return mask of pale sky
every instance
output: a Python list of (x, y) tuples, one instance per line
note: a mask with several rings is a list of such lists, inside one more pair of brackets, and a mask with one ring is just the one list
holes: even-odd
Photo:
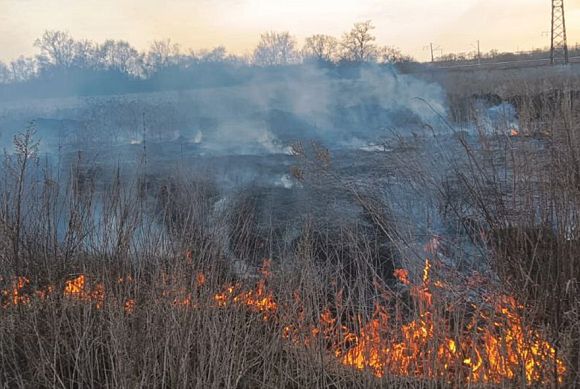
[[(185, 48), (209, 48), (222, 44), (232, 53), (250, 53), (262, 31), (290, 31), (301, 43), (304, 37), (317, 33), (333, 35), (338, 38), (356, 22), (371, 19), (376, 27), (375, 33), (379, 43), (398, 47), (404, 52), (423, 60), (429, 57), (427, 46), (432, 41), (446, 53), (472, 51), (478, 38), (483, 52), (492, 49), (511, 51), (549, 46), (550, 0), (293, 0), (0, 0), (0, 60), (10, 60), (22, 54), (31, 55), (35, 53), (33, 42), (46, 29), (66, 30), (76, 38), (100, 41), (109, 38), (127, 40), (139, 49), (146, 49), (154, 39), (170, 38)], [(568, 33), (569, 45), (580, 42), (580, 0), (566, 0)]]

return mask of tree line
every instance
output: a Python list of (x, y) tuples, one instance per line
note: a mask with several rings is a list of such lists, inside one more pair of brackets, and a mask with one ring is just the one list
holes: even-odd
[(73, 70), (106, 71), (113, 71), (138, 79), (147, 79), (161, 70), (171, 68), (186, 69), (199, 64), (221, 64), (239, 66), (256, 66), (263, 67), (292, 65), (305, 63), (332, 64), (369, 62), (382, 64), (412, 61), (411, 57), (402, 54), (398, 49), (388, 46), (379, 46), (373, 33), (375, 27), (370, 20), (356, 24), (339, 39), (328, 35), (318, 34), (306, 38), (303, 46), (299, 47), (297, 39), (288, 32), (266, 32), (261, 35), (257, 45), (250, 55), (235, 55), (227, 52), (224, 46), (219, 46), (209, 50), (184, 50), (177, 44), (168, 39), (153, 41), (147, 51), (141, 52), (128, 42), (121, 40), (107, 40), (102, 43), (96, 43), (89, 40), (76, 40), (66, 31), (45, 31), (42, 36), (35, 40), (34, 45), (40, 52), (33, 57), (20, 57), (7, 64), (0, 62), (0, 83), (6, 84), (27, 81)]

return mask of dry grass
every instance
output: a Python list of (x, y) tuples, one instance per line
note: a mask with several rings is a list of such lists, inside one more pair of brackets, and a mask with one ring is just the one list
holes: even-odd
[[(116, 174), (104, 187), (77, 165), (66, 179), (37, 160), (33, 142), (5, 160), (0, 195), (0, 290), (8, 290), (16, 276), (25, 276), (30, 281), (20, 291), (31, 299), (25, 304), (13, 304), (15, 295), (0, 295), (0, 386), (5, 388), (156, 387), (244, 388), (355, 387), (439, 388), (467, 386), (466, 366), (439, 367), (436, 354), (418, 362), (421, 368), (444, 373), (445, 378), (423, 380), (420, 372), (406, 376), (387, 374), (383, 378), (342, 364), (330, 342), (342, 326), (357, 334), (375, 317), (374, 304), (383, 300), (392, 318), (388, 328), (399, 328), (421, 317), (423, 308), (410, 288), (389, 277), (397, 256), (410, 252), (413, 245), (389, 203), (368, 189), (346, 184), (340, 186), (361, 208), (374, 233), (354, 226), (342, 228), (339, 235), (314, 222), (306, 222), (295, 245), (279, 249), (266, 284), (278, 307), (269, 317), (240, 303), (217, 307), (215, 295), (234, 282), (253, 291), (257, 281), (255, 248), (264, 249), (263, 234), (257, 232), (250, 208), (227, 209), (216, 216), (214, 205), (218, 193), (208, 181), (186, 176), (155, 185), (144, 175), (134, 181)], [(458, 137), (462, 158), (450, 160), (445, 182), (432, 179), (419, 161), (404, 159), (398, 171), (417, 187), (432, 188), (441, 211), (485, 255), (498, 277), (487, 275), (493, 293), (511, 293), (526, 307), (521, 320), (540, 331), (553, 345), (569, 370), (563, 386), (578, 385), (580, 338), (580, 239), (576, 228), (580, 215), (580, 128), (574, 95), (565, 91), (558, 99), (541, 99), (541, 118), (531, 92), (522, 96), (520, 110), (522, 129), (549, 122), (549, 136), (541, 139), (482, 134), (474, 144)], [(474, 314), (473, 294), (480, 289), (463, 289), (461, 268), (452, 274), (441, 264), (434, 272), (442, 280), (456, 285), (433, 297), (437, 302), (430, 315), (434, 323), (454, 323), (437, 329), (426, 348), (461, 336)], [(300, 175), (308, 186), (309, 166), (318, 165), (315, 181), (320, 185), (341, 184), (341, 177), (331, 170), (330, 156), (318, 147), (310, 165), (305, 154)], [(88, 290), (102, 284), (106, 298), (81, 301), (65, 296), (66, 282), (81, 274), (87, 275)], [(336, 319), (331, 335), (309, 331), (311, 327), (320, 328), (326, 309)], [(527, 387), (521, 373), (502, 383), (479, 386)], [(235, 254), (253, 258), (246, 273), (231, 263)], [(393, 244), (382, 263), (375, 235), (382, 235), (382, 239)], [(50, 285), (56, 291), (43, 298), (33, 296)], [(409, 270), (416, 283), (421, 284), (421, 267)], [(300, 327), (296, 338), (286, 336), (289, 326)], [(555, 380), (547, 378), (545, 387), (557, 386)]]

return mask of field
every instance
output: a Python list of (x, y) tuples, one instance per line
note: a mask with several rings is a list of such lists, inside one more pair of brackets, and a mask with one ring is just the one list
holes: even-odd
[[(577, 74), (572, 70), (543, 72), (522, 69), (487, 72), (458, 72), (404, 76), (367, 75), (364, 82), (313, 80), (323, 75), (308, 73), (295, 82), (158, 94), (47, 101), (18, 105), (3, 104), (1, 122), (9, 130), (1, 140), (7, 149), (0, 172), (0, 382), (1, 388), (104, 387), (232, 388), (371, 387), (415, 388), (572, 387), (580, 385), (580, 134)], [(28, 130), (24, 124), (31, 118), (37, 121)]]

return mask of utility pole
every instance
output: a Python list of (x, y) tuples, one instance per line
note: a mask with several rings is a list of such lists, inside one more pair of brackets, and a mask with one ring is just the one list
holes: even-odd
[(431, 42), (428, 46), (424, 46), (423, 49), (426, 50), (430, 50), (431, 59), (431, 63), (435, 62), (435, 52), (438, 51), (439, 51), (441, 56), (442, 56), (442, 50), (440, 46), (436, 45), (435, 45)]
[(567, 42), (564, 6), (564, 0), (551, 0), (552, 4), (551, 36), (550, 64), (554, 64), (561, 63), (568, 64), (569, 60)]
[[(147, 134), (145, 122), (145, 113), (143, 110), (142, 115), (142, 122), (143, 148), (143, 160), (145, 168), (146, 169), (147, 167), (147, 137), (146, 139)], [(147, 173), (146, 171), (144, 172)]]
[(482, 64), (481, 63), (481, 59), (480, 44), (480, 40), (477, 40), (477, 51), (478, 65)]

